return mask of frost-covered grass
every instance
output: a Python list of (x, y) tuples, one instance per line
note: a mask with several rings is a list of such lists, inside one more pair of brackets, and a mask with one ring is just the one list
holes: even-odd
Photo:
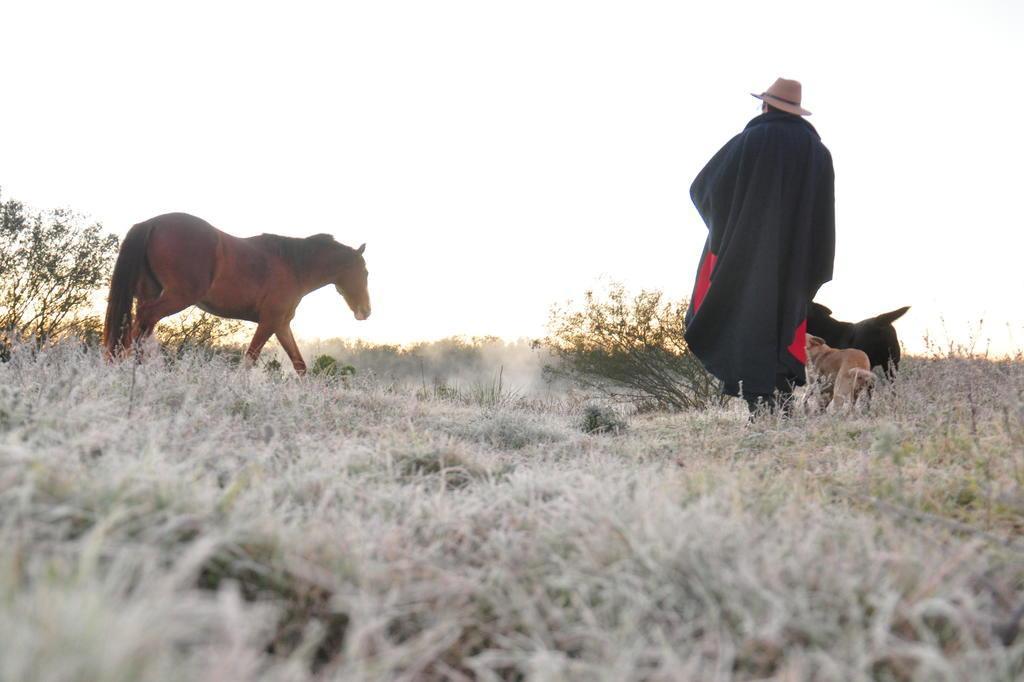
[(241, 370), (213, 358), (106, 366), (98, 356), (65, 345), (0, 364), (0, 679), (17, 681), (400, 679), (683, 680), (1020, 679), (1024, 671), (1024, 635), (1015, 638), (1015, 614), (1024, 602), (1024, 364), (959, 358), (907, 361), (898, 384), (878, 392), (870, 414), (769, 420), (748, 426), (739, 404), (708, 413), (632, 415), (626, 429), (584, 434), (584, 407), (567, 402), (449, 400), (361, 380), (341, 382)]

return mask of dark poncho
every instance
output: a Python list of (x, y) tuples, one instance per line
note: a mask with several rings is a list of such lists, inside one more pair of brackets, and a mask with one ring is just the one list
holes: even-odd
[(709, 230), (686, 320), (686, 342), (705, 367), (723, 382), (723, 390), (730, 395), (745, 395), (771, 394), (776, 387), (778, 375), (785, 375), (799, 385), (805, 383), (805, 338), (807, 307), (820, 286), (831, 279), (834, 254), (834, 174), (831, 156), (813, 127), (800, 116), (770, 111), (755, 118), (708, 162), (690, 188), (691, 197)]

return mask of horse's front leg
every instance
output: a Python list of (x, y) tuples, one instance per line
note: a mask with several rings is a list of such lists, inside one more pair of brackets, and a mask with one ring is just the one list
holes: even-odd
[(296, 372), (301, 376), (306, 373), (306, 365), (300, 353), (291, 331), (288, 323), (284, 323), (276, 332), (276, 336), (290, 359)]
[(246, 367), (252, 367), (256, 362), (264, 346), (273, 332), (274, 325), (262, 319), (258, 324), (253, 338), (246, 353), (245, 363)]

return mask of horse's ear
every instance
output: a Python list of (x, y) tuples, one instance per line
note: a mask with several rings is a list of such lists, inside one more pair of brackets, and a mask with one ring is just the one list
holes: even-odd
[(826, 315), (832, 315), (832, 310), (826, 306), (816, 302), (812, 302), (812, 308), (816, 308), (818, 311), (822, 312)]
[(356, 252), (361, 255), (364, 253), (366, 247), (366, 243), (361, 244), (356, 251)]

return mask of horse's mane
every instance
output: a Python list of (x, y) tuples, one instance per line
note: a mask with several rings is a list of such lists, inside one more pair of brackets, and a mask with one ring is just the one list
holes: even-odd
[(353, 251), (352, 249), (336, 241), (331, 234), (322, 233), (303, 238), (297, 238), (265, 233), (258, 237), (269, 251), (283, 258), (298, 270), (304, 269), (316, 254), (322, 253), (325, 248), (335, 248), (345, 251)]

